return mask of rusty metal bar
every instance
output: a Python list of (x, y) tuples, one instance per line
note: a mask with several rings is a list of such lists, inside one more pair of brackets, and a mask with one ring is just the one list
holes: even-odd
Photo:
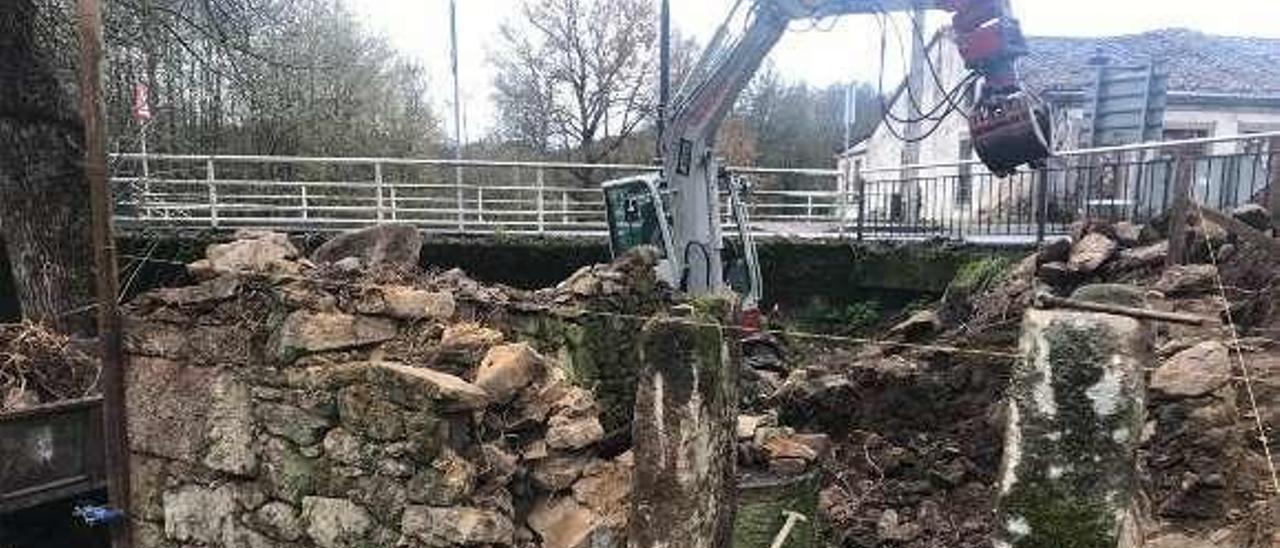
[[(112, 201), (108, 184), (105, 120), (102, 89), (101, 63), (103, 58), (102, 41), (103, 28), (100, 0), (77, 0), (76, 7), (79, 48), (78, 67), (81, 115), (84, 123), (84, 165), (90, 192), (92, 215), (92, 239), (95, 264), (98, 320), (98, 337), (101, 347), (104, 452), (110, 504), (129, 515), (129, 476), (121, 324), (116, 298), (118, 291), (118, 271), (112, 225)], [(131, 545), (127, 519), (111, 528), (110, 534), (113, 548), (127, 548)]]

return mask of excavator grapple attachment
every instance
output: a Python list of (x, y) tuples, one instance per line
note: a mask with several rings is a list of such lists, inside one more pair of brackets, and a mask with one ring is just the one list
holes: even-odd
[(1020, 165), (1026, 164), (1032, 167), (1041, 167), (1046, 159), (1052, 154), (1052, 128), (1048, 107), (1036, 97), (1025, 92), (1017, 92), (1011, 94), (987, 98), (978, 104), (970, 118), (970, 131), (977, 155), (993, 174), (1003, 177), (1014, 173)]

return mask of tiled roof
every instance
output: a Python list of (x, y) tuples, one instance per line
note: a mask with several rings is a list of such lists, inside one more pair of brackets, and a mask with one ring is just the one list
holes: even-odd
[(1095, 74), (1089, 60), (1100, 53), (1109, 57), (1112, 63), (1137, 64), (1153, 59), (1168, 61), (1170, 73), (1170, 91), (1203, 94), (1222, 94), (1252, 96), (1280, 96), (1280, 39), (1216, 36), (1185, 29), (1166, 29), (1139, 34), (1093, 38), (1067, 37), (1028, 37), (1031, 53), (1021, 64), (1025, 79), (1032, 88), (1042, 91), (1081, 91), (1089, 86)]

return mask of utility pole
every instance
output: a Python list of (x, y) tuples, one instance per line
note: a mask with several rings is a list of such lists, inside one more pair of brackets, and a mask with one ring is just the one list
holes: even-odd
[[(79, 41), (78, 72), (81, 114), (84, 126), (84, 168), (90, 191), (92, 223), (92, 243), (96, 274), (95, 287), (98, 317), (98, 338), (101, 351), (104, 455), (106, 460), (108, 492), (111, 505), (129, 515), (129, 472), (127, 442), (121, 325), (117, 304), (118, 274), (111, 216), (112, 211), (107, 176), (105, 119), (103, 103), (101, 66), (102, 58), (102, 15), (99, 0), (76, 0), (76, 21)], [(127, 548), (130, 544), (128, 519), (111, 527), (111, 540), (114, 548)]]
[(455, 160), (459, 162), (455, 167), (455, 193), (459, 230), (465, 230), (464, 205), (462, 167), (460, 163), (463, 157), (459, 71), (458, 66), (458, 45), (456, 0), (450, 0), (450, 32), (451, 54), (451, 68), (453, 81), (455, 146)]
[(665, 148), (664, 144), (667, 116), (670, 103), (671, 70), (670, 63), (671, 59), (670, 42), (671, 37), (670, 18), (670, 0), (661, 0), (659, 40), (660, 46), (659, 103), (657, 111), (657, 135), (656, 144), (658, 157), (662, 159), (665, 155)]
[[(917, 103), (922, 100), (925, 87), (925, 69), (927, 50), (927, 45), (924, 34), (926, 12), (918, 5), (911, 13), (911, 57), (906, 81), (908, 88), (905, 96), (908, 105), (906, 110), (909, 121), (905, 126), (903, 134), (905, 141), (902, 162), (903, 166), (919, 165), (921, 157), (921, 121), (923, 105)], [(915, 181), (916, 169), (903, 169), (901, 176), (902, 181), (900, 195), (902, 202), (903, 221), (912, 223), (918, 220), (920, 195), (919, 182)]]

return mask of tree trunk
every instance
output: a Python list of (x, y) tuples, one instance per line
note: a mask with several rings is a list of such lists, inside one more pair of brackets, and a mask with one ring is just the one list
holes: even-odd
[(24, 317), (64, 332), (90, 333), (93, 325), (93, 311), (87, 307), (92, 301), (92, 257), (89, 241), (90, 206), (82, 162), (83, 124), (75, 107), (73, 57), (75, 46), (69, 15), (58, 0), (6, 0), (0, 3), (0, 227)]

